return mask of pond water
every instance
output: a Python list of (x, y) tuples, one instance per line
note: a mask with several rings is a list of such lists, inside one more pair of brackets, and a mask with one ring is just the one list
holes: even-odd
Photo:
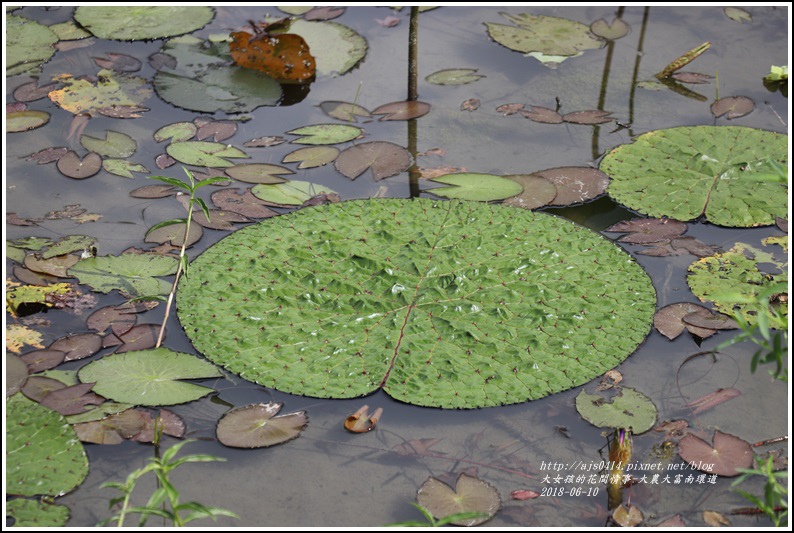
[[(503, 508), (486, 525), (490, 527), (599, 527), (608, 524), (606, 485), (583, 478), (573, 465), (596, 465), (606, 459), (607, 432), (580, 418), (573, 402), (582, 389), (592, 393), (599, 381), (534, 401), (506, 406), (465, 410), (425, 408), (396, 402), (381, 391), (362, 399), (324, 400), (280, 393), (228, 374), (226, 378), (202, 383), (216, 389), (211, 396), (171, 409), (184, 418), (191, 439), (183, 453), (205, 453), (225, 458), (226, 462), (185, 464), (171, 478), (185, 502), (192, 500), (237, 512), (239, 519), (202, 520), (191, 525), (255, 527), (366, 527), (422, 518), (412, 506), (418, 489), (431, 475), (450, 482), (465, 470), (492, 485), (500, 494)], [(728, 18), (721, 7), (620, 7), (620, 16), (631, 28), (629, 35), (551, 67), (490, 41), (483, 22), (505, 23), (499, 12), (555, 16), (589, 24), (597, 19), (614, 20), (618, 7), (446, 6), (420, 14), (418, 39), (419, 99), (432, 105), (431, 112), (414, 122), (369, 120), (362, 124), (368, 140), (388, 141), (423, 152), (440, 147), (446, 154), (418, 156), (417, 165), (500, 175), (524, 174), (561, 166), (596, 166), (605, 153), (647, 131), (681, 126), (714, 125), (746, 126), (786, 134), (790, 113), (787, 98), (761, 84), (771, 65), (787, 65), (790, 5), (749, 7), (753, 20), (741, 22)], [(689, 356), (714, 347), (736, 333), (724, 331), (699, 343), (687, 333), (671, 341), (653, 329), (636, 351), (618, 367), (625, 385), (646, 394), (656, 406), (658, 422), (686, 418), (693, 431), (704, 437), (718, 429), (753, 443), (790, 433), (789, 390), (785, 382), (771, 380), (765, 367), (750, 373), (753, 344), (736, 344), (715, 360)], [(154, 183), (138, 172), (130, 180), (104, 172), (83, 181), (66, 178), (52, 164), (37, 165), (26, 157), (45, 148), (63, 145), (84, 154), (75, 136), (68, 138), (73, 116), (46, 98), (28, 103), (28, 108), (51, 113), (49, 123), (33, 131), (6, 134), (3, 183), (6, 212), (33, 219), (76, 203), (102, 218), (81, 225), (69, 219), (39, 221), (36, 226), (3, 225), (6, 239), (84, 235), (95, 237), (99, 255), (117, 255), (131, 247), (150, 248), (143, 236), (153, 224), (185, 214), (174, 198), (150, 200), (130, 197), (130, 191)], [(318, 105), (328, 100), (355, 102), (368, 109), (407, 98), (409, 9), (350, 7), (336, 21), (367, 39), (367, 55), (356, 68), (338, 77), (319, 75), (306, 93), (288, 105), (257, 107), (227, 142), (239, 147), (249, 139), (280, 135), (302, 126), (333, 122)], [(749, 503), (730, 489), (733, 479), (720, 477), (714, 482), (638, 483), (624, 490), (624, 499), (641, 509), (649, 526), (680, 513), (687, 525), (703, 526), (705, 510), (721, 512), (734, 526), (759, 527), (771, 524), (763, 515), (729, 515)], [(128, 441), (115, 446), (86, 445), (91, 471), (79, 488), (55, 500), (70, 508), (69, 527), (91, 527), (109, 516), (108, 502), (116, 493), (99, 485), (121, 480), (153, 456), (153, 447)], [(215, 440), (216, 421), (231, 407), (270, 401), (284, 402), (283, 412), (307, 410), (310, 422), (298, 439), (270, 448), (243, 450), (226, 447)], [(209, 114), (178, 108), (154, 96), (143, 104), (150, 109), (134, 120), (92, 117), (84, 131), (91, 136), (115, 129), (139, 142), (133, 159), (155, 174), (184, 178), (179, 164), (158, 171), (154, 159), (164, 151), (151, 135), (163, 125), (208, 116), (217, 119), (236, 118), (221, 112)], [(427, 180), (413, 181), (407, 172), (376, 182), (368, 173), (351, 181), (329, 166), (296, 171), (289, 179), (310, 181), (337, 191), (342, 199), (432, 197)], [(160, 50), (163, 41), (123, 42), (93, 38), (88, 46), (59, 51), (41, 68), (40, 84), (59, 74), (97, 74), (93, 58), (113, 52), (127, 54), (143, 61), (137, 76), (151, 79), (156, 73), (146, 59)], [(657, 308), (676, 302), (699, 302), (686, 285), (687, 267), (698, 258), (689, 254), (661, 257), (637, 254), (644, 246), (621, 244), (650, 275), (657, 293)], [(709, 84), (686, 86), (702, 98), (636, 87), (683, 53), (708, 40), (712, 48), (684, 69), (716, 76)], [(7, 324), (26, 321), (42, 333), (44, 346), (64, 335), (87, 332), (85, 320), (92, 310), (126, 301), (116, 290), (80, 314), (59, 309), (22, 318), (5, 317)], [(561, 109), (561, 113), (597, 109), (609, 110), (618, 121), (601, 125), (543, 124), (494, 111), (507, 102)], [(570, 207), (541, 209), (599, 231), (636, 215), (607, 196)], [(729, 228), (690, 221), (686, 234), (725, 251), (739, 241), (758, 247), (763, 238), (784, 233), (777, 227)], [(213, 21), (191, 34), (202, 39), (280, 13), (276, 7), (216, 7)], [(665, 432), (650, 431), (633, 438), (633, 462), (683, 465), (681, 457), (660, 454)], [(754, 112), (736, 119), (715, 118), (708, 105), (718, 96), (744, 95), (756, 102)], [(374, 431), (353, 435), (343, 428), (344, 419), (364, 404), (385, 410)], [(433, 85), (424, 80), (429, 74), (448, 68), (473, 68), (484, 78), (464, 85)], [(720, 388), (737, 388), (742, 396), (694, 416), (685, 404)], [(29, 6), (13, 12), (47, 25), (71, 20), (73, 7), (48, 8)], [(164, 346), (178, 352), (197, 353), (172, 313)], [(278, 164), (296, 145), (287, 144), (247, 150), (253, 162)], [(189, 251), (191, 259), (229, 233), (208, 229)], [(13, 90), (34, 78), (20, 75), (6, 78), (6, 101), (13, 102)], [(511, 498), (513, 490), (557, 491), (529, 501)], [(164, 304), (140, 316), (139, 323), (161, 324)], [(66, 363), (59, 368), (74, 370), (113, 351), (106, 349), (89, 359)], [(763, 483), (754, 479), (742, 487), (761, 495)], [(143, 483), (136, 493), (141, 504), (154, 485)], [(481, 105), (474, 111), (461, 110), (461, 104), (474, 97)], [(14, 261), (5, 259), (6, 279), (12, 279)], [(391, 15), (400, 23), (390, 28), (379, 23)], [(413, 443), (417, 453), (399, 453), (405, 443)], [(543, 479), (547, 474), (564, 476), (560, 483)], [(166, 437), (163, 448), (177, 442)]]

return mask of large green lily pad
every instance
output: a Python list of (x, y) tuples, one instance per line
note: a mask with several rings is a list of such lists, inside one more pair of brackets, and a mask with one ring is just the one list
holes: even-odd
[(49, 60), (55, 52), (54, 44), (58, 41), (58, 36), (46, 26), (26, 18), (15, 15), (7, 15), (6, 24), (5, 40), (6, 76), (10, 76), (27, 73), (33, 73), (39, 69), (41, 64)]
[(68, 521), (70, 513), (69, 508), (63, 505), (59, 505), (44, 501), (39, 501), (19, 498), (7, 502), (6, 507), (6, 514), (14, 518), (14, 527), (30, 527), (34, 528), (51, 527), (64, 527)]
[(304, 209), (238, 230), (204, 252), (191, 265), (190, 276), (181, 280), (177, 298), (179, 316), (186, 332), (202, 355), (244, 378), (281, 391), (315, 397), (346, 398), (365, 396), (381, 388), (395, 399), (412, 404), (450, 408), (472, 408), (524, 402), (581, 385), (619, 364), (635, 350), (649, 332), (655, 309), (655, 293), (649, 277), (624, 251), (598, 234), (562, 218), (523, 210), (465, 201), (403, 200), (392, 199), (342, 202)]
[(68, 275), (79, 278), (80, 283), (89, 285), (97, 292), (108, 293), (115, 289), (132, 296), (148, 296), (169, 294), (171, 284), (165, 280), (157, 279), (157, 276), (167, 276), (176, 273), (178, 258), (159, 255), (129, 254), (122, 254), (118, 256), (104, 256), (85, 259), (68, 269)]
[(786, 176), (778, 176), (778, 170), (786, 171), (788, 160), (788, 139), (786, 135), (745, 127), (713, 126), (694, 126), (652, 131), (639, 136), (634, 143), (619, 146), (608, 153), (601, 162), (600, 169), (612, 178), (606, 193), (622, 204), (650, 217), (666, 217), (682, 221), (689, 221), (703, 217), (711, 223), (731, 227), (748, 227), (774, 224), (776, 217), (787, 217), (789, 195)]
[(88, 461), (83, 447), (71, 426), (59, 413), (30, 400), (21, 394), (16, 394), (6, 400), (6, 492), (11, 495), (28, 496), (42, 495), (57, 496), (67, 493), (82, 483), (88, 473)]
[(366, 55), (368, 47), (365, 39), (349, 27), (331, 21), (309, 21), (301, 19), (296, 19), (290, 25), (289, 32), (299, 35), (305, 40), (316, 60), (317, 73), (324, 75), (343, 75), (360, 63)]
[(596, 394), (592, 395), (582, 390), (576, 399), (576, 409), (583, 418), (595, 426), (618, 429), (623, 428), (628, 429), (635, 434), (641, 434), (651, 429), (656, 422), (657, 410), (650, 398), (632, 388), (622, 388), (615, 396), (608, 400)]
[(75, 20), (94, 35), (101, 38), (119, 40), (149, 40), (167, 38), (192, 32), (201, 28), (210, 22), (214, 16), (213, 8), (205, 6), (160, 6), (127, 5), (119, 7), (111, 6), (81, 6), (76, 9), (74, 16)]

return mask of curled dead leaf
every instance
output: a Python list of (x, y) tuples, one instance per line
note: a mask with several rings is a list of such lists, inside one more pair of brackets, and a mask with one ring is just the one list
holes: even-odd
[(368, 410), (368, 405), (364, 405), (346, 419), (344, 425), (347, 430), (356, 433), (364, 433), (372, 430), (382, 415), (383, 409), (378, 407), (370, 416)]

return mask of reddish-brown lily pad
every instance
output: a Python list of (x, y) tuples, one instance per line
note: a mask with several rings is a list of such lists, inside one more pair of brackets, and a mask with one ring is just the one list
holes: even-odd
[(254, 219), (268, 218), (279, 214), (265, 205), (262, 200), (253, 195), (250, 189), (244, 189), (241, 195), (241, 189), (224, 189), (214, 192), (211, 196), (212, 202), (219, 208), (228, 211), (234, 212), (246, 217)]
[(703, 316), (709, 316), (712, 314), (710, 310), (698, 304), (686, 302), (675, 303), (670, 304), (657, 311), (654, 316), (654, 327), (663, 335), (671, 340), (677, 338), (685, 329), (701, 338), (706, 338), (715, 333), (715, 330), (699, 328), (688, 324), (683, 321), (683, 317), (692, 315), (696, 313)]
[(547, 108), (539, 106), (530, 106), (530, 109), (524, 109), (519, 111), (524, 117), (538, 123), (555, 124), (563, 123), (563, 117), (557, 111)]
[(621, 221), (609, 227), (603, 231), (629, 234), (619, 237), (619, 241), (634, 244), (649, 244), (672, 239), (681, 235), (686, 232), (687, 226), (685, 223), (671, 219), (663, 218), (659, 219), (655, 218), (637, 218), (626, 221)]
[(75, 179), (84, 179), (95, 175), (102, 169), (102, 159), (100, 155), (93, 152), (87, 154), (84, 158), (80, 158), (75, 151), (70, 151), (58, 159), (57, 166), (58, 170), (66, 176)]
[(549, 204), (553, 202), (557, 195), (557, 187), (552, 182), (541, 176), (534, 174), (505, 175), (504, 177), (517, 182), (523, 187), (523, 191), (519, 194), (505, 200), (503, 204), (526, 209), (535, 209)]
[(136, 72), (140, 69), (142, 65), (141, 61), (136, 58), (125, 54), (119, 53), (107, 52), (105, 57), (94, 57), (92, 58), (95, 64), (102, 69), (106, 69), (121, 73), (124, 72)]
[(29, 372), (28, 367), (25, 362), (19, 357), (7, 352), (6, 357), (5, 377), (6, 385), (6, 398), (21, 390), (27, 381)]
[(115, 350), (115, 353), (121, 353), (129, 351), (145, 350), (155, 347), (160, 329), (160, 325), (154, 324), (141, 324), (133, 327), (123, 334), (117, 334), (123, 344)]
[(215, 142), (219, 142), (227, 139), (233, 136), (236, 132), (238, 127), (236, 123), (231, 121), (212, 121), (200, 126), (196, 134), (196, 138), (199, 140), (210, 139)]
[(40, 404), (59, 412), (62, 416), (77, 414), (87, 411), (86, 405), (98, 405), (104, 402), (104, 398), (90, 391), (95, 383), (81, 383), (79, 384), (62, 388), (51, 392), (41, 399)]
[(718, 118), (725, 115), (728, 120), (745, 116), (750, 113), (755, 109), (755, 104), (753, 100), (744, 96), (733, 96), (716, 100), (711, 106), (711, 111), (714, 116)]
[(728, 477), (738, 476), (740, 473), (738, 469), (746, 469), (752, 466), (754, 457), (752, 446), (747, 442), (735, 436), (717, 430), (714, 434), (712, 445), (690, 433), (678, 442), (679, 455), (695, 469), (706, 472)]
[(56, 161), (69, 152), (68, 148), (64, 147), (51, 147), (39, 151), (31, 155), (27, 159), (27, 161), (35, 161), (39, 164), (47, 164)]
[(159, 185), (151, 185), (138, 188), (130, 192), (130, 196), (137, 198), (152, 199), (157, 198), (161, 198), (175, 195), (177, 191), (176, 187), (163, 184)]
[(355, 179), (370, 168), (375, 181), (396, 175), (408, 169), (413, 162), (413, 158), (406, 149), (393, 143), (382, 141), (375, 141), (361, 144), (351, 147), (341, 152), (334, 163), (337, 170), (350, 179)]
[(515, 114), (524, 109), (524, 104), (518, 103), (511, 103), (507, 104), (504, 104), (497, 107), (495, 111), (505, 116), (507, 116)]
[(114, 335), (121, 335), (127, 332), (135, 325), (137, 318), (134, 314), (120, 310), (115, 306), (107, 306), (97, 310), (89, 316), (86, 322), (87, 327), (102, 333), (111, 327)]
[(51, 344), (47, 349), (65, 352), (64, 362), (82, 359), (95, 354), (100, 351), (102, 344), (102, 337), (94, 333), (84, 333), (80, 334), (69, 335), (58, 339)]
[(225, 414), (218, 422), (216, 433), (219, 441), (227, 446), (241, 448), (254, 448), (267, 447), (289, 441), (298, 437), (308, 423), (308, 418), (304, 410), (279, 416), (274, 416), (283, 408), (283, 403), (270, 402), (266, 404), (253, 404), (233, 409)]
[(372, 115), (385, 115), (379, 119), (382, 121), (407, 120), (418, 118), (427, 114), (431, 108), (430, 104), (418, 101), (400, 101), (386, 104), (380, 106), (371, 112)]
[(148, 412), (136, 409), (129, 409), (120, 413), (109, 416), (100, 420), (75, 424), (73, 426), (78, 438), (83, 442), (98, 444), (118, 444), (140, 433), (146, 426), (147, 417), (151, 418)]
[(609, 182), (610, 178), (600, 170), (589, 167), (559, 167), (535, 172), (534, 174), (542, 177), (553, 183), (557, 189), (557, 194), (551, 205), (560, 206), (565, 206), (584, 202), (595, 198), (604, 193)]
[(611, 112), (600, 110), (588, 110), (586, 111), (579, 111), (566, 114), (562, 117), (563, 121), (571, 123), (586, 125), (596, 125), (610, 122), (615, 120), (609, 116)]
[(66, 354), (62, 351), (49, 349), (41, 349), (23, 354), (20, 358), (27, 366), (28, 372), (32, 373), (41, 372), (55, 367), (61, 364), (64, 360)]
[(24, 395), (30, 399), (39, 402), (52, 391), (62, 389), (68, 386), (62, 382), (55, 379), (42, 376), (30, 376), (27, 380), (21, 390)]

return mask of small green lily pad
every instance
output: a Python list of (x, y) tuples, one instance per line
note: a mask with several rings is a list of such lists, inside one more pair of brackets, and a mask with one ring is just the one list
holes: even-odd
[(357, 127), (347, 125), (335, 124), (319, 124), (299, 128), (286, 133), (301, 136), (301, 138), (293, 140), (292, 143), (300, 144), (321, 145), (337, 144), (347, 142), (357, 138), (362, 134), (362, 130)]
[(469, 69), (461, 68), (459, 69), (446, 69), (434, 72), (425, 78), (427, 82), (436, 85), (461, 85), (474, 82), (486, 76), (477, 74), (478, 69)]
[(222, 168), (234, 166), (235, 164), (227, 159), (246, 158), (250, 158), (245, 152), (229, 145), (221, 143), (205, 141), (182, 141), (180, 142), (172, 142), (166, 148), (167, 153), (176, 160), (182, 163), (201, 167)]
[(516, 181), (499, 176), (488, 174), (466, 173), (455, 173), (434, 178), (430, 181), (447, 184), (452, 186), (430, 189), (431, 193), (441, 197), (480, 201), (489, 201), (502, 200), (520, 194), (523, 190), (523, 186)]
[(299, 206), (308, 200), (316, 196), (323, 194), (339, 194), (329, 188), (315, 183), (297, 180), (292, 180), (284, 183), (274, 184), (262, 184), (254, 186), (250, 191), (254, 196), (264, 201), (269, 205), (280, 207)]
[(159, 255), (123, 254), (119, 256), (102, 256), (85, 259), (68, 269), (68, 274), (79, 279), (81, 283), (91, 286), (94, 291), (106, 293), (116, 289), (124, 293), (136, 296), (165, 295), (170, 291), (171, 283), (156, 277), (172, 275), (177, 271), (178, 258)]
[(131, 136), (115, 131), (107, 130), (105, 139), (101, 139), (84, 134), (80, 136), (80, 142), (83, 147), (90, 152), (95, 152), (104, 157), (122, 159), (129, 157), (134, 154), (137, 148), (137, 143)]
[(302, 148), (294, 151), (288, 154), (283, 158), (282, 163), (288, 163), (299, 162), (298, 169), (314, 168), (326, 165), (334, 161), (339, 154), (339, 149), (332, 146), (316, 146), (312, 147)]
[(657, 410), (654, 404), (647, 396), (630, 388), (621, 388), (618, 394), (608, 401), (603, 396), (587, 394), (583, 389), (576, 398), (576, 409), (583, 418), (597, 427), (630, 429), (634, 435), (643, 433), (651, 429), (656, 422)]
[(219, 441), (226, 446), (240, 448), (256, 448), (267, 447), (283, 443), (298, 437), (308, 423), (308, 417), (304, 411), (294, 412), (279, 416), (274, 416), (283, 408), (283, 403), (271, 402), (266, 404), (254, 404), (236, 408), (226, 413), (218, 422), (216, 433)]
[(6, 131), (10, 133), (17, 133), (32, 130), (40, 127), (48, 123), (50, 119), (50, 114), (44, 111), (28, 110), (12, 112), (6, 114)]
[(148, 406), (181, 404), (198, 399), (210, 393), (214, 389), (180, 380), (204, 379), (222, 376), (218, 368), (208, 362), (191, 355), (170, 350), (164, 347), (148, 350), (133, 351), (106, 356), (79, 369), (78, 376), (82, 382), (96, 383), (92, 391), (117, 402)]

